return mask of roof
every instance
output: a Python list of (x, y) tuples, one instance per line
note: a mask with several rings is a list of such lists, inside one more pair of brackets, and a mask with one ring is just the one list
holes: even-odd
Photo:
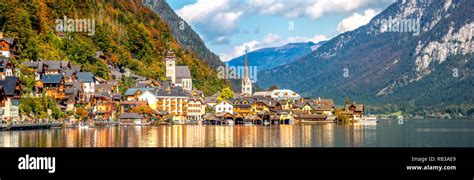
[(267, 96), (271, 96), (272, 92), (273, 91), (258, 91), (260, 92), (256, 92), (252, 95), (255, 96), (265, 96), (263, 97)]
[(81, 65), (72, 65), (71, 68), (73, 70), (76, 72), (79, 72), (81, 68)]
[(325, 106), (334, 107), (334, 101), (331, 99), (317, 99), (313, 100), (314, 103), (320, 105)]
[(14, 42), (14, 38), (12, 37), (8, 38), (0, 38), (0, 41), (3, 41), (1, 40), (8, 42), (6, 43), (13, 44)]
[(96, 85), (95, 86), (95, 92), (101, 93), (104, 92), (111, 92), (112, 90), (112, 85), (108, 84), (98, 84)]
[(323, 114), (294, 114), (295, 117), (303, 119), (325, 119), (327, 116)]
[(76, 72), (74, 70), (70, 69), (65, 69), (67, 70), (63, 70), (62, 73), (64, 76), (65, 77), (72, 77), (72, 75)]
[(116, 80), (107, 80), (106, 83), (107, 84), (114, 86), (118, 85), (118, 81)]
[(60, 84), (63, 78), (63, 75), (61, 74), (52, 74), (50, 75), (43, 75), (41, 79), (41, 82), (51, 84)]
[(135, 94), (136, 91), (142, 91), (140, 92), (150, 91), (154, 91), (154, 88), (129, 88), (125, 93), (126, 96), (130, 96)]
[(188, 94), (183, 90), (179, 87), (169, 87), (167, 88), (163, 88), (156, 91), (156, 95), (159, 96), (166, 96), (183, 97), (188, 97)]
[(95, 93), (94, 98), (100, 99), (104, 99), (108, 101), (112, 101), (112, 97), (107, 96), (102, 94), (96, 94)]
[(8, 76), (4, 78), (6, 79), (4, 80), (0, 80), (0, 86), (2, 86), (5, 93), (5, 95), (10, 96), (14, 95), (16, 86), (19, 81), (18, 77)]
[(83, 82), (87, 83), (92, 82), (94, 81), (94, 77), (92, 73), (90, 72), (77, 72), (76, 74), (77, 80)]
[(78, 95), (79, 90), (76, 88), (67, 88), (69, 89), (65, 89), (64, 93), (66, 94), (64, 95), (71, 95), (75, 97)]
[(346, 104), (344, 109), (347, 110), (349, 110), (349, 107), (353, 106), (355, 107), (354, 111), (356, 111), (360, 112), (364, 111), (364, 105), (362, 104)]
[(216, 115), (212, 113), (205, 113), (207, 114), (203, 115), (203, 119), (208, 120), (213, 120), (217, 119)]
[(43, 72), (43, 62), (41, 61), (30, 61), (28, 62), (24, 62), (24, 64), (28, 65), (26, 66), (30, 68), (34, 68), (37, 70), (35, 71), (39, 73)]
[(123, 119), (142, 119), (143, 117), (144, 116), (137, 113), (124, 113), (118, 118)]
[[(233, 105), (233, 106), (240, 107), (250, 107), (251, 105), (254, 101), (253, 99), (249, 98), (241, 98), (237, 99), (229, 99), (230, 103), (234, 104)], [(245, 105), (244, 102), (247, 101), (247, 102)]]
[(175, 77), (178, 78), (182, 79), (183, 78), (191, 78), (191, 74), (189, 69), (188, 66), (176, 66), (175, 69)]
[(50, 60), (48, 61), (44, 61), (44, 66), (45, 64), (48, 68), (48, 70), (60, 70), (61, 68), (61, 62), (63, 61), (56, 61)]

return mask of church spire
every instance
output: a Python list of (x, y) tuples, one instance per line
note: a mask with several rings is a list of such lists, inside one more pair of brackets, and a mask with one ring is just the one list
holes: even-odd
[(242, 95), (252, 95), (252, 83), (250, 77), (249, 69), (248, 64), (248, 47), (246, 47), (245, 52), (244, 74), (242, 80)]
[(249, 74), (248, 71), (248, 47), (246, 47), (245, 52), (245, 59), (244, 74), (244, 79), (246, 80)]

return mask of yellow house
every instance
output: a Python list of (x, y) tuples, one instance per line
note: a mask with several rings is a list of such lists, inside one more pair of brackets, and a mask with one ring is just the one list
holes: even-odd
[(252, 111), (251, 110), (253, 100), (249, 99), (237, 99), (232, 101), (233, 105), (233, 110), (234, 114), (238, 114), (247, 115), (251, 114)]
[(262, 101), (254, 101), (256, 102), (252, 103), (250, 110), (251, 108), (251, 114), (256, 114), (260, 112), (268, 112), (270, 111), (270, 107), (266, 102)]

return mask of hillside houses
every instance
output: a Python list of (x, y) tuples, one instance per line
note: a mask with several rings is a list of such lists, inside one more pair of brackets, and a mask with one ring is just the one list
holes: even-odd
[[(176, 66), (177, 59), (172, 51), (168, 51), (164, 60), (167, 80), (160, 81), (143, 77), (117, 67), (108, 64), (110, 73), (108, 78), (97, 77), (91, 72), (85, 72), (81, 70), (81, 66), (66, 60), (44, 60), (23, 62), (24, 65), (34, 73), (34, 88), (31, 92), (32, 96), (40, 97), (44, 95), (50, 97), (56, 101), (62, 112), (69, 115), (74, 114), (78, 108), (84, 108), (87, 112), (86, 120), (97, 120), (116, 121), (121, 118), (125, 121), (132, 113), (135, 118), (141, 117), (140, 121), (158, 120), (164, 122), (182, 124), (196, 122), (219, 124), (233, 123), (240, 124), (248, 123), (259, 124), (288, 124), (298, 122), (331, 122), (335, 120), (334, 116), (335, 106), (331, 99), (314, 99), (304, 98), (295, 92), (287, 89), (276, 89), (271, 91), (253, 92), (248, 75), (242, 92), (229, 99), (218, 98), (220, 93), (206, 97), (203, 92), (193, 87), (191, 70), (186, 66)], [(18, 101), (20, 97), (21, 86), (19, 86), (19, 79), (15, 76), (15, 69), (9, 59), (3, 58), (0, 62), (0, 77), (5, 80), (0, 81), (1, 114), (3, 119), (19, 119)], [(127, 89), (121, 88), (124, 75), (132, 80)], [(346, 111), (352, 111), (352, 114), (360, 115), (360, 108), (348, 107)], [(107, 62), (108, 57), (99, 53), (97, 57)]]

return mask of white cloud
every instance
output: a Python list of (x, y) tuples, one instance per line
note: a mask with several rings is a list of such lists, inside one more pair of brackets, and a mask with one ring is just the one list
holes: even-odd
[(194, 23), (202, 21), (205, 21), (208, 16), (214, 14), (212, 13), (220, 12), (229, 8), (229, 4), (230, 4), (229, 0), (198, 0), (197, 2), (193, 4), (187, 5), (176, 11), (179, 16), (180, 16), (189, 23)]
[(307, 38), (309, 37), (302, 37), (298, 36), (294, 37), (290, 37), (285, 39), (280, 37), (276, 34), (272, 33), (268, 33), (261, 41), (253, 40), (249, 41), (237, 46), (233, 47), (230, 51), (223, 53), (219, 55), (222, 61), (226, 62), (230, 60), (245, 54), (245, 51), (247, 47), (249, 51), (249, 52), (264, 48), (271, 47), (275, 47), (282, 46), (289, 43), (306, 42), (312, 41), (312, 42), (316, 43), (320, 41), (326, 40), (328, 39), (326, 36), (322, 35), (316, 35), (313, 37)]
[(339, 23), (337, 27), (337, 31), (341, 33), (348, 31), (351, 31), (357, 28), (370, 22), (370, 20), (380, 12), (379, 10), (370, 9), (366, 9), (368, 10), (365, 10), (364, 14), (355, 13), (348, 17), (344, 19)]
[(299, 0), (295, 1), (283, 0), (249, 0), (245, 6), (249, 12), (254, 12), (267, 15), (281, 15), (292, 18), (305, 15), (313, 19), (316, 19), (327, 14), (335, 14), (348, 13), (361, 8), (366, 8), (370, 5), (375, 4), (390, 3), (392, 2), (381, 2), (366, 0)]
[(287, 41), (288, 43), (303, 42), (308, 42), (310, 41), (314, 43), (317, 43), (321, 41), (328, 40), (328, 38), (324, 35), (315, 35), (315, 36), (310, 38), (297, 36), (293, 37), (289, 37)]
[(311, 18), (316, 19), (328, 13), (341, 13), (350, 12), (357, 9), (364, 7), (370, 4), (370, 1), (364, 0), (318, 0), (311, 6), (306, 9), (306, 14), (310, 16)]
[(284, 16), (290, 18), (306, 16), (313, 19), (316, 19), (328, 14), (344, 14), (351, 13), (356, 10), (367, 8), (370, 6), (385, 5), (391, 3), (391, 0), (378, 1), (364, 0), (278, 0), (250, 0), (246, 1), (224, 0), (197, 0), (195, 3), (189, 4), (176, 11), (178, 15), (182, 17), (187, 22), (193, 25), (201, 34), (205, 41), (214, 44), (228, 44), (234, 34), (240, 32), (239, 25), (239, 19), (243, 16), (251, 16), (256, 14), (278, 16)]
[(237, 23), (239, 19), (243, 14), (243, 11), (237, 10), (240, 8), (233, 8), (233, 1), (229, 0), (199, 0), (194, 3), (187, 5), (176, 11), (178, 15), (182, 18), (187, 22), (194, 25), (203, 31), (203, 37), (208, 40), (212, 43), (229, 43), (229, 38), (233, 33), (238, 32), (238, 27)]

